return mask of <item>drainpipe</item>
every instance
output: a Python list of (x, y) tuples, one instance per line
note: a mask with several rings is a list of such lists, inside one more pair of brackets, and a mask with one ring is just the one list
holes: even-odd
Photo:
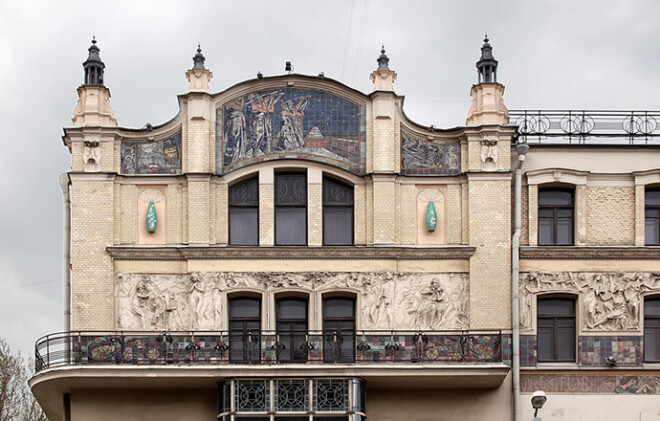
[[(71, 206), (69, 189), (70, 183), (68, 173), (62, 173), (59, 177), (59, 183), (62, 191), (64, 202), (64, 207), (63, 211), (64, 215), (63, 242), (64, 249), (63, 262), (64, 269), (63, 273), (64, 295), (64, 332), (69, 332), (71, 328), (71, 273), (70, 269), (71, 255), (71, 233), (70, 229), (71, 225)], [(66, 341), (67, 346), (70, 343)]]
[(511, 290), (512, 328), (512, 342), (513, 396), (513, 421), (520, 421), (520, 353), (519, 355), (520, 343), (519, 300), (519, 250), (521, 231), (521, 200), (522, 169), (529, 146), (525, 143), (517, 143), (516, 148), (518, 155), (518, 161), (515, 170), (514, 213), (514, 232), (512, 240), (512, 267)]

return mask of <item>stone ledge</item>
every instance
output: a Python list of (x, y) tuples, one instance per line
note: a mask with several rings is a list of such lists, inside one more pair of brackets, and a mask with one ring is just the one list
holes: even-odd
[(565, 246), (537, 246), (522, 246), (520, 249), (520, 259), (527, 259), (569, 260), (649, 260), (660, 259), (660, 247), (638, 247), (632, 246), (628, 247), (604, 246), (599, 247)]
[(386, 260), (393, 259), (416, 260), (449, 260), (468, 259), (476, 252), (476, 247), (464, 246), (451, 246), (435, 248), (397, 247), (352, 247), (328, 248), (320, 247), (316, 248), (300, 247), (264, 247), (168, 246), (163, 247), (143, 246), (114, 246), (105, 248), (111, 257), (118, 260), (150, 260), (243, 259), (290, 260), (295, 259), (308, 260), (313, 259), (330, 260), (341, 259)]

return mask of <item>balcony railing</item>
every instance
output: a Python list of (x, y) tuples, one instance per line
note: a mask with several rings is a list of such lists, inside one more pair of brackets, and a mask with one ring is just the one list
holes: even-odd
[(599, 144), (614, 145), (623, 143), (634, 144), (660, 145), (660, 129), (657, 124), (660, 119), (660, 111), (585, 110), (509, 110), (510, 123), (517, 125), (521, 141), (525, 142), (544, 144)]
[(415, 363), (470, 364), (502, 362), (502, 331), (313, 331), (303, 332), (247, 331), (143, 332), (111, 331), (79, 331), (53, 334), (40, 338), (35, 345), (36, 372), (52, 367), (76, 365), (82, 366), (125, 365), (219, 365), (242, 364), (333, 364)]

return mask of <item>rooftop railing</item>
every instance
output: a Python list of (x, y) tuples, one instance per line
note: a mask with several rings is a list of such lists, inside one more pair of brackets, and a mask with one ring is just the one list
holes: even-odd
[(81, 331), (51, 334), (40, 338), (35, 345), (36, 372), (58, 366), (159, 365), (310, 364), (433, 363), (454, 364), (469, 363), (473, 364), (502, 362), (502, 331), (356, 331), (346, 330), (342, 331), (308, 331), (304, 332), (244, 331), (145, 332), (105, 331), (101, 332)]
[(660, 119), (660, 111), (587, 110), (509, 110), (510, 124), (518, 125), (519, 141), (543, 144), (582, 144), (615, 145), (620, 144), (641, 145), (660, 145), (660, 131), (657, 126)]

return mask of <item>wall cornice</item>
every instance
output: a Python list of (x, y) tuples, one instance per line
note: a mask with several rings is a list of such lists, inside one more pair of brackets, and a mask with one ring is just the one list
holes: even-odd
[(523, 246), (520, 250), (520, 259), (572, 260), (645, 260), (660, 259), (660, 247), (637, 247), (633, 246), (627, 247), (574, 247), (570, 246), (564, 247), (547, 247)]

